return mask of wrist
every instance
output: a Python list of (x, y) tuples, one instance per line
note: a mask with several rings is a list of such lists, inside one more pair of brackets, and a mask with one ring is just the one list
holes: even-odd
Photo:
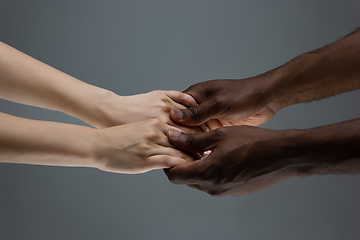
[(77, 161), (77, 165), (75, 166), (84, 167), (97, 168), (96, 160), (97, 158), (97, 150), (96, 133), (97, 129), (81, 126), (75, 126), (72, 132), (73, 136), (69, 134), (72, 140), (68, 141), (69, 145), (68, 149), (73, 149), (74, 157)]
[(106, 144), (101, 134), (102, 133), (102, 129), (91, 129), (91, 130), (87, 132), (87, 143), (89, 147), (88, 150), (87, 156), (89, 160), (89, 165), (94, 168), (98, 168), (99, 169), (104, 159), (104, 154), (106, 151)]
[(267, 155), (270, 161), (274, 161), (274, 165), (285, 174), (291, 177), (297, 176), (302, 177), (311, 176), (319, 173), (319, 169), (323, 168), (327, 164), (324, 160), (324, 153), (326, 153), (326, 148), (321, 147), (319, 148), (321, 140), (317, 139), (311, 129), (307, 130), (290, 129), (286, 130), (274, 130), (267, 142), (269, 143), (264, 145), (268, 148)]
[(315, 71), (320, 60), (318, 54), (312, 53), (307, 53), (299, 56), (287, 63), (275, 69), (270, 71), (272, 73), (272, 77), (270, 81), (270, 90), (272, 91), (272, 95), (270, 105), (277, 111), (288, 106), (304, 102), (311, 101), (313, 97), (312, 89), (318, 88), (315, 81), (312, 80), (320, 77), (316, 76), (316, 71)]
[(287, 159), (288, 165), (292, 170), (295, 176), (299, 176), (303, 177), (317, 175), (343, 173), (359, 173), (358, 164), (360, 157), (360, 152), (358, 146), (359, 135), (357, 124), (359, 120), (354, 120), (346, 122), (311, 129), (301, 130), (286, 130), (282, 131), (284, 134), (282, 140), (283, 146), (279, 152)]
[(266, 106), (267, 106), (275, 113), (284, 108), (292, 104), (291, 99), (283, 92), (287, 93), (284, 89), (287, 81), (290, 77), (291, 73), (286, 66), (281, 66), (281, 67), (273, 69), (267, 72), (257, 76), (253, 78), (258, 81), (257, 87), (254, 90), (255, 93), (260, 93), (261, 97), (264, 101)]
[(95, 113), (94, 117), (96, 118), (96, 123), (93, 125), (100, 128), (110, 127), (126, 123), (122, 120), (124, 119), (123, 113), (127, 112), (123, 109), (124, 105), (123, 103), (125, 98), (124, 96), (120, 96), (113, 92), (105, 89), (101, 89), (98, 93), (97, 98), (95, 101), (96, 105), (94, 113)]
[(122, 119), (123, 121), (122, 113), (124, 112), (122, 108), (123, 108), (123, 96), (120, 96), (109, 90), (104, 89), (96, 87), (95, 92), (94, 90), (88, 103), (86, 103), (87, 107), (84, 108), (82, 115), (80, 119), (97, 128), (103, 128), (110, 127), (123, 124)]
[(282, 156), (286, 159), (287, 166), (291, 171), (294, 176), (307, 176), (311, 171), (313, 167), (306, 162), (304, 158), (305, 151), (303, 147), (308, 145), (304, 139), (306, 138), (306, 130), (292, 129), (282, 130), (280, 135), (282, 146), (280, 151), (279, 151)]
[(287, 79), (289, 78), (289, 73), (285, 70), (288, 70), (284, 67), (281, 67), (270, 71), (271, 75), (271, 78), (269, 78), (269, 92), (270, 100), (268, 106), (275, 112), (277, 112), (282, 109), (286, 107), (291, 105), (291, 102), (289, 98), (283, 94), (284, 90), (283, 90)]

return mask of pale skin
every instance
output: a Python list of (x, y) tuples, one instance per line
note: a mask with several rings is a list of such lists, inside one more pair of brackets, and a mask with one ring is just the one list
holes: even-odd
[(183, 127), (174, 123), (169, 116), (170, 110), (175, 107), (183, 109), (189, 106), (196, 106), (196, 101), (189, 95), (175, 91), (154, 91), (149, 93), (132, 96), (120, 96), (110, 91), (83, 82), (29, 56), (3, 43), (0, 43), (0, 98), (15, 102), (62, 112), (80, 119), (96, 128), (52, 122), (30, 120), (0, 113), (0, 162), (62, 166), (90, 167), (97, 168), (104, 171), (133, 174), (146, 172), (155, 169), (168, 168), (193, 159), (175, 148), (167, 139), (166, 132), (176, 126), (187, 132), (200, 132), (198, 128)]
[[(95, 127), (100, 128), (108, 127), (146, 120), (151, 118), (160, 117), (169, 124), (175, 125), (168, 116), (169, 111), (174, 107), (183, 109), (187, 106), (196, 106), (196, 101), (189, 95), (176, 91), (153, 91), (148, 93), (131, 96), (120, 96), (111, 91), (88, 84), (54, 68), (23, 53), (4, 43), (0, 42), (0, 98), (15, 102), (62, 112), (75, 117)], [(192, 131), (189, 127), (187, 130)]]
[(146, 121), (117, 126), (108, 128), (98, 129), (82, 126), (51, 122), (31, 120), (0, 113), (1, 124), (0, 129), (0, 162), (60, 166), (85, 167), (97, 168), (104, 171), (120, 173), (133, 174), (146, 172), (151, 170), (171, 167), (192, 160), (192, 158), (178, 150), (174, 149), (166, 137), (166, 132), (172, 127), (155, 118)]

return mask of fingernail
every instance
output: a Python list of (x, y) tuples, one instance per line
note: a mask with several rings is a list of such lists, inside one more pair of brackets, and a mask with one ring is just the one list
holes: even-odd
[(184, 115), (182, 111), (179, 109), (172, 109), (174, 115), (177, 120), (182, 120)]
[(176, 139), (180, 137), (178, 136), (180, 136), (182, 132), (175, 129), (170, 129), (169, 132), (169, 137), (173, 139)]

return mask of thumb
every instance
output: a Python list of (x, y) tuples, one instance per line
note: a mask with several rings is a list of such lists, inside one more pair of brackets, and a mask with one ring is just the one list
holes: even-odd
[(172, 128), (168, 132), (168, 137), (170, 142), (177, 147), (182, 150), (189, 152), (201, 152), (212, 149), (215, 147), (220, 138), (215, 135), (215, 131), (213, 131), (197, 134), (188, 134)]
[(170, 112), (170, 117), (171, 117), (173, 121), (185, 126), (197, 126), (213, 118), (216, 118), (217, 110), (211, 102), (212, 101), (207, 101), (205, 102), (200, 104), (196, 107), (193, 107), (185, 109), (179, 109), (173, 108)]

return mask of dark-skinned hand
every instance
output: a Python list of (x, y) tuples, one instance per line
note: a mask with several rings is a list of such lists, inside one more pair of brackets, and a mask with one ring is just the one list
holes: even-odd
[(178, 165), (165, 171), (170, 181), (176, 184), (185, 184), (191, 187), (208, 193), (213, 196), (234, 195), (241, 195), (269, 187), (279, 182), (296, 175), (296, 170), (290, 165), (294, 162), (289, 161), (289, 155), (286, 150), (289, 143), (284, 136), (284, 131), (278, 131), (247, 126), (235, 126), (231, 127), (223, 127), (209, 132), (197, 134), (188, 134), (180, 132), (176, 130), (171, 130), (167, 133), (171, 143), (183, 150), (189, 152), (202, 152), (208, 150), (213, 152), (199, 160)]
[(257, 126), (267, 121), (274, 116), (275, 112), (279, 110), (276, 105), (272, 103), (272, 92), (268, 86), (271, 78), (271, 72), (269, 72), (258, 76), (246, 79), (238, 80), (212, 80), (195, 84), (188, 88), (184, 92), (192, 96), (198, 103), (198, 107), (191, 107), (187, 109), (172, 109), (170, 113), (172, 120), (180, 124), (187, 126), (197, 126), (211, 119), (209, 129), (215, 129), (222, 126), (244, 125)]

